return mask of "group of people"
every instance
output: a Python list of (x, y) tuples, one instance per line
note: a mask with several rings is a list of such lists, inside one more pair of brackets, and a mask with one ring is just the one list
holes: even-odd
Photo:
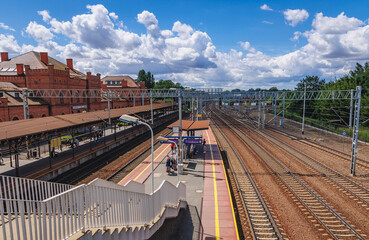
[(171, 169), (173, 169), (175, 172), (177, 169), (177, 164), (175, 158), (168, 155), (167, 157), (166, 166), (166, 171), (169, 175), (171, 173)]

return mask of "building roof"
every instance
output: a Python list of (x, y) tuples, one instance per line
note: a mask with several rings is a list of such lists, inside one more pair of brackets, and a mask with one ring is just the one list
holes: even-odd
[[(4, 93), (2, 98), (7, 98), (8, 100), (8, 106), (22, 106), (23, 104), (23, 98), (22, 91), (24, 88), (17, 87), (15, 84), (8, 82), (0, 82), (0, 91)], [(44, 101), (39, 98), (29, 98), (28, 100), (28, 104), (31, 105), (39, 105), (46, 104)], [(19, 96), (20, 97), (15, 97), (15, 92), (17, 92)]]
[[(182, 120), (182, 129), (186, 131), (199, 130), (205, 130), (209, 128), (210, 120), (193, 121), (187, 120)], [(172, 124), (171, 124), (167, 127), (171, 129), (174, 126), (179, 126), (179, 121), (177, 121)]]
[[(139, 88), (139, 85), (135, 82), (136, 81), (129, 76), (127, 75), (123, 75), (121, 76), (107, 76), (101, 79), (102, 82), (103, 80), (105, 84), (106, 81), (126, 81), (127, 83), (127, 87), (138, 88)], [(111, 87), (113, 86), (108, 86)]]
[[(50, 131), (54, 131), (60, 129), (77, 126), (84, 124), (91, 123), (108, 120), (108, 112), (103, 110), (98, 111), (62, 115), (52, 116), (47, 117), (13, 121), (0, 122), (0, 141), (7, 139), (18, 138), (24, 136)], [(150, 111), (151, 108), (150, 105), (143, 105), (145, 106), (140, 106), (125, 108), (111, 109), (111, 119), (118, 118), (124, 114), (134, 114), (136, 113)], [(172, 106), (170, 103), (154, 103), (152, 107), (155, 109), (159, 109)]]
[[(28, 52), (12, 58), (7, 61), (0, 62), (0, 75), (16, 75), (17, 70), (16, 68), (16, 64), (18, 64), (29, 65), (31, 69), (46, 69), (48, 68), (46, 64), (41, 61), (40, 54), (39, 52), (31, 51), (29, 52)], [(65, 70), (67, 67), (67, 65), (49, 56), (48, 55), (48, 60), (49, 64), (54, 65), (54, 69), (61, 70)], [(70, 75), (75, 77), (79, 77), (85, 80), (86, 76), (86, 75), (74, 69), (70, 69)]]

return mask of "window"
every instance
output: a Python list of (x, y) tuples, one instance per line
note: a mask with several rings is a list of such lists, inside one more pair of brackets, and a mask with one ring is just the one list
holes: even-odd
[(3, 92), (0, 92), (0, 97), (3, 97), (4, 96)]
[(19, 96), (20, 98), (19, 93), (15, 93), (14, 96), (15, 98), (19, 98)]
[(60, 99), (60, 104), (63, 104), (64, 103), (63, 98), (63, 93), (61, 92), (59, 93)]

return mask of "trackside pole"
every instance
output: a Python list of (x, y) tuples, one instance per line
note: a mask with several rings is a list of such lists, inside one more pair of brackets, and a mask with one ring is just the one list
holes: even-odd
[(151, 122), (152, 126), (154, 123), (153, 108), (152, 103), (153, 105), (152, 101), (153, 103), (152, 93), (152, 89), (150, 92), (150, 101), (151, 115)]
[(283, 113), (282, 122), (282, 126), (284, 129), (284, 125), (285, 111), (285, 95), (283, 98)]
[(276, 116), (277, 108), (276, 109), (277, 101), (277, 95), (275, 96), (274, 107), (274, 125), (276, 125), (276, 120), (277, 114)]
[(352, 124), (353, 112), (353, 89), (351, 89), (351, 95), (350, 108), (349, 123), (349, 128), (352, 128)]
[(182, 135), (182, 92), (180, 89), (179, 94), (179, 128), (179, 144), (180, 156), (180, 160), (178, 164), (178, 174), (183, 174), (183, 152)]
[(303, 112), (302, 127), (302, 134), (304, 134), (304, 126), (305, 116), (305, 112), (306, 96), (306, 83), (304, 83), (304, 97), (303, 108)]
[(354, 176), (355, 176), (356, 172), (356, 161), (358, 150), (358, 145), (357, 147), (358, 142), (359, 130), (359, 118), (360, 114), (361, 94), (361, 86), (357, 86), (356, 90), (355, 107), (354, 117), (353, 126), (353, 137), (352, 142), (351, 161), (351, 175)]

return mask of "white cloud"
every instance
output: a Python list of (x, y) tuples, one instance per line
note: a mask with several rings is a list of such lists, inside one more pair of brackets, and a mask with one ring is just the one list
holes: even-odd
[[(15, 53), (33, 50), (40, 51), (48, 51), (50, 55), (64, 62), (66, 58), (73, 58), (77, 69), (83, 72), (90, 71), (94, 73), (100, 72), (102, 75), (125, 74), (135, 75), (141, 68), (154, 73), (157, 79), (163, 78), (172, 80), (186, 86), (197, 87), (250, 88), (255, 87), (269, 88), (273, 86), (280, 88), (293, 88), (298, 80), (306, 75), (317, 75), (328, 79), (332, 76), (347, 73), (357, 62), (369, 61), (369, 24), (356, 18), (345, 16), (343, 13), (335, 17), (327, 17), (320, 13), (315, 16), (312, 28), (308, 31), (294, 33), (291, 40), (297, 41), (301, 38), (306, 38), (306, 45), (290, 53), (277, 56), (272, 56), (254, 49), (249, 42), (238, 42), (245, 51), (231, 50), (227, 52), (219, 52), (206, 32), (200, 31), (185, 23), (178, 21), (174, 22), (172, 28), (160, 31), (159, 21), (153, 13), (145, 11), (137, 15), (137, 21), (146, 27), (147, 32), (139, 35), (120, 27), (113, 14), (102, 5), (88, 6), (88, 13), (73, 16), (70, 20), (60, 21), (54, 18), (50, 19), (48, 27), (40, 25), (34, 22), (30, 22), (27, 28), (27, 32), (36, 39), (40, 37), (36, 46), (28, 45), (19, 46), (13, 35), (0, 35), (0, 50)], [(57, 39), (71, 38), (71, 42), (64, 44), (58, 43)], [(41, 37), (35, 33), (43, 31), (47, 34)], [(48, 30), (55, 36), (49, 35)]]
[(7, 30), (14, 31), (16, 30), (12, 28), (5, 24), (1, 22), (0, 23), (0, 28)]
[(48, 23), (50, 21), (51, 17), (48, 11), (47, 10), (44, 10), (36, 12), (41, 16), (42, 16), (43, 21)]
[(243, 49), (247, 51), (252, 52), (252, 53), (256, 51), (255, 49), (251, 47), (251, 44), (247, 41), (245, 42), (239, 42), (239, 43)]
[(313, 21), (313, 26), (316, 30), (317, 31), (324, 34), (336, 34), (345, 33), (349, 31), (357, 29), (360, 26), (364, 24), (364, 22), (358, 19), (353, 17), (349, 18), (343, 14), (345, 13), (343, 11), (341, 14), (336, 17), (337, 18), (323, 16), (323, 13), (320, 13), (316, 14), (315, 18)]
[(295, 41), (299, 40), (299, 39), (302, 35), (302, 33), (298, 31), (294, 32), (294, 37), (290, 39), (293, 41)]
[(12, 54), (20, 52), (21, 48), (18, 44), (13, 35), (8, 35), (0, 34), (0, 52), (8, 52)]
[(268, 11), (272, 11), (274, 10), (267, 5), (268, 4), (264, 4), (259, 8), (262, 10)]
[(118, 14), (117, 16), (114, 12), (110, 12), (112, 13), (109, 13), (109, 15), (113, 20), (117, 20), (118, 18)]
[(309, 15), (307, 11), (304, 9), (288, 9), (283, 12), (283, 13), (289, 25), (293, 26), (293, 27), (297, 25), (299, 23), (304, 21), (308, 19)]
[(26, 32), (32, 36), (37, 42), (44, 42), (52, 39), (54, 36), (49, 29), (44, 26), (39, 24), (35, 22), (30, 22), (26, 29)]
[(275, 24), (272, 22), (264, 20), (263, 22), (262, 20), (262, 23), (267, 24)]

